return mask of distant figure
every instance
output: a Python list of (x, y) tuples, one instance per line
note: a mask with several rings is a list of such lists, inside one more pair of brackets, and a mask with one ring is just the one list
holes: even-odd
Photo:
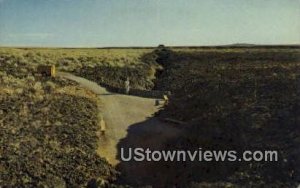
[(125, 82), (125, 94), (129, 94), (130, 88), (130, 82), (128, 76)]
[(103, 117), (101, 117), (100, 123), (100, 127), (101, 135), (105, 135), (106, 128), (106, 124), (104, 120), (103, 121)]

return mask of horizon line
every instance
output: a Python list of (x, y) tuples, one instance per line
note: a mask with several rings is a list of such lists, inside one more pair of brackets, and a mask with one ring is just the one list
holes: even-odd
[(84, 46), (39, 46), (31, 45), (33, 46), (27, 45), (29, 46), (23, 45), (0, 45), (0, 48), (34, 48), (47, 49), (52, 48), (71, 49), (120, 49), (125, 48), (123, 49), (130, 48), (155, 48), (159, 46), (159, 45), (163, 45), (167, 47), (176, 48), (204, 48), (223, 47), (235, 47), (239, 48), (248, 47), (300, 47), (300, 44), (262, 44), (242, 43), (233, 43), (235, 44), (230, 44), (210, 45), (167, 45), (161, 44), (154, 46), (121, 46), (123, 45), (117, 46), (90, 46), (92, 47)]

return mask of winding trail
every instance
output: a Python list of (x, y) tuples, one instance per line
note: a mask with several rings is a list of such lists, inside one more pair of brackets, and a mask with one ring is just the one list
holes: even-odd
[[(111, 93), (96, 83), (81, 77), (76, 76), (69, 73), (58, 72), (57, 75), (76, 82), (98, 95), (102, 105), (100, 111), (106, 123), (107, 129), (104, 136), (101, 136), (100, 141), (100, 145), (97, 152), (100, 156), (106, 158), (108, 162), (114, 166), (118, 165), (120, 163), (119, 154), (120, 143), (125, 143), (125, 148), (128, 142), (128, 146), (140, 145), (142, 143), (144, 147), (160, 149), (166, 141), (175, 137), (179, 134), (179, 130), (162, 122), (157, 118), (152, 116), (158, 111), (161, 106), (156, 106), (155, 103), (156, 99), (152, 99), (126, 95)], [(145, 169), (140, 169), (137, 166), (135, 169), (136, 173), (141, 173)], [(125, 171), (133, 170), (128, 167), (128, 169), (122, 169)], [(130, 137), (129, 141), (127, 141), (127, 137)], [(129, 127), (135, 125), (132, 129)]]

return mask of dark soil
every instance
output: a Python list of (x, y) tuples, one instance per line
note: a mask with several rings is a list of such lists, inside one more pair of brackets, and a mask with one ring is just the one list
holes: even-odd
[(300, 73), (300, 50), (271, 49), (253, 50), (246, 49), (238, 52), (225, 52), (221, 50), (216, 50), (212, 52), (171, 52), (170, 56), (164, 60), (164, 70), (156, 82), (156, 88), (163, 90), (170, 90), (173, 94), (167, 107), (160, 112), (160, 116), (171, 118), (186, 122), (183, 128), (186, 134), (169, 145), (177, 149), (192, 150), (199, 148), (218, 150), (228, 150), (233, 149), (238, 151), (251, 150), (277, 150), (279, 154), (279, 162), (219, 163), (200, 163), (194, 162), (186, 164), (177, 164), (170, 167), (170, 172), (175, 173), (174, 177), (181, 177), (181, 181), (175, 183), (183, 186), (192, 182), (204, 182), (212, 187), (219, 183), (224, 182), (238, 186), (263, 186), (286, 187), (296, 187), (300, 181), (300, 147), (299, 109)]

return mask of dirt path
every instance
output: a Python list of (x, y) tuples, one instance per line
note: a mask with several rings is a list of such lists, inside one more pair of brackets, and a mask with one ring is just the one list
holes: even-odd
[(102, 114), (107, 126), (107, 130), (104, 136), (101, 137), (100, 144), (98, 151), (99, 155), (107, 159), (113, 166), (119, 164), (118, 155), (121, 140), (126, 141), (129, 133), (129, 127), (132, 125), (136, 125), (130, 131), (130, 145), (143, 143), (144, 147), (157, 148), (169, 139), (174, 138), (179, 132), (178, 130), (171, 126), (164, 124), (152, 115), (159, 110), (159, 106), (155, 106), (155, 99), (144, 98), (140, 97), (109, 93), (106, 89), (91, 81), (68, 73), (58, 73), (59, 76), (75, 81), (84, 87), (92, 91), (98, 95), (102, 105), (101, 110), (101, 114)]

